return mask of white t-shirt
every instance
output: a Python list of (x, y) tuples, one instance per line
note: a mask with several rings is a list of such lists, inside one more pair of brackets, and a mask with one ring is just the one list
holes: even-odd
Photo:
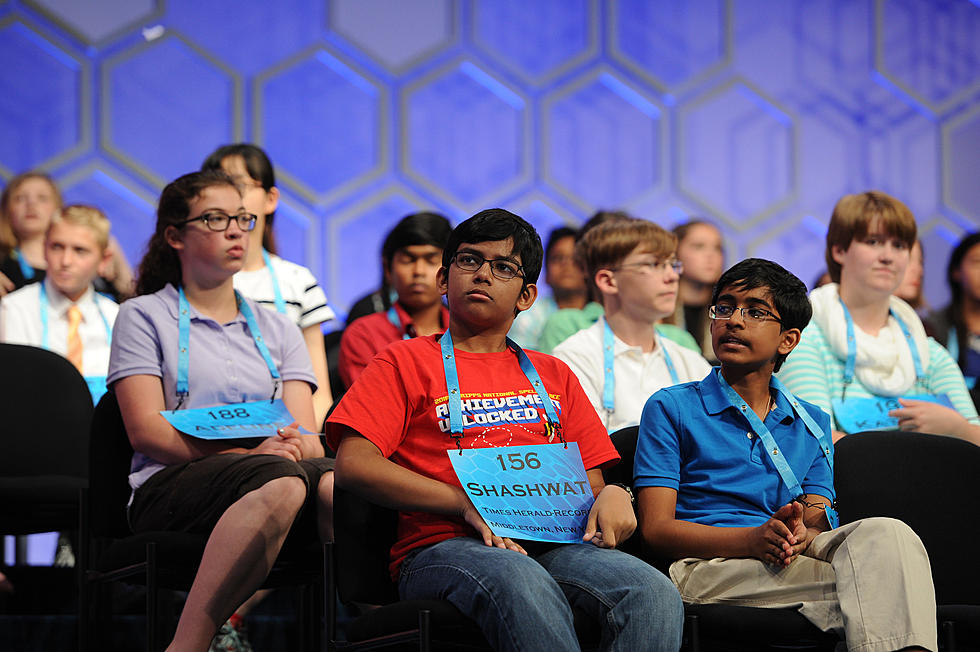
[[(286, 315), (302, 329), (334, 319), (335, 315), (329, 306), (324, 292), (313, 275), (307, 268), (283, 259), (271, 253), (270, 258), (286, 308)], [(251, 271), (240, 271), (233, 276), (234, 287), (244, 295), (264, 307), (276, 311), (275, 296), (272, 278), (268, 268), (264, 266), (259, 269)]]
[(585, 392), (609, 432), (638, 424), (647, 399), (658, 390), (673, 385), (664, 354), (668, 354), (678, 376), (678, 383), (702, 380), (711, 369), (709, 363), (699, 354), (655, 333), (656, 349), (645, 354), (640, 347), (630, 346), (614, 335), (614, 339), (615, 411), (609, 412), (603, 407), (602, 400), (605, 380), (603, 346), (605, 319), (601, 317), (595, 324), (576, 333), (555, 347), (552, 354), (567, 363), (578, 378)]
[[(90, 287), (75, 304), (81, 309), (82, 320), (79, 327), (79, 332), (82, 342), (82, 355), (83, 375), (89, 377), (105, 376), (108, 368), (110, 348), (106, 325), (111, 329), (115, 321), (119, 307), (113, 300), (98, 294)], [(40, 301), (40, 283), (32, 283), (4, 297), (0, 302), (0, 341), (39, 347), (43, 346), (43, 331)], [(48, 328), (47, 349), (64, 356), (67, 351), (68, 321), (68, 309), (73, 303), (52, 285), (48, 279), (44, 283), (48, 304)]]

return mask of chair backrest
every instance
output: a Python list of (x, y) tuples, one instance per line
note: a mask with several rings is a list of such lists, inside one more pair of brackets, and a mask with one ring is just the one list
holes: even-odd
[[(634, 462), (638, 433), (638, 426), (630, 426), (614, 432), (610, 435), (613, 444), (622, 459), (614, 466), (603, 470), (604, 483), (621, 483), (632, 487), (634, 478)], [(640, 533), (638, 528), (630, 538), (618, 546), (619, 550), (638, 556), (642, 556), (642, 542)]]
[(126, 517), (126, 508), (131, 491), (128, 482), (128, 478), (133, 451), (127, 436), (118, 404), (115, 395), (110, 391), (103, 396), (96, 407), (91, 424), (90, 447), (90, 481), (89, 485), (90, 525), (92, 535), (101, 538), (121, 538), (131, 534)]
[(92, 412), (92, 400), (87, 384), (74, 366), (60, 355), (37, 347), (0, 343), (0, 408), (3, 420), (0, 477), (18, 477), (42, 475), (56, 475), (88, 478), (88, 435)]
[(343, 603), (354, 602), (379, 605), (392, 603), (398, 600), (397, 589), (392, 581), (388, 570), (390, 550), (396, 538), (397, 522), (397, 512), (370, 502), (351, 492), (335, 486), (333, 511), (337, 565), (336, 581), (339, 597)]
[(951, 437), (897, 431), (860, 433), (843, 438), (835, 445), (835, 483), (841, 524), (872, 516), (887, 516), (902, 520), (918, 534), (929, 552), (938, 604), (980, 604), (980, 566), (969, 552), (970, 542), (980, 540), (980, 522), (976, 517), (976, 498), (980, 484), (980, 446)]
[(622, 459), (615, 466), (602, 470), (605, 483), (622, 483), (632, 487), (634, 478), (634, 462), (638, 433), (638, 426), (629, 426), (610, 434), (611, 441)]

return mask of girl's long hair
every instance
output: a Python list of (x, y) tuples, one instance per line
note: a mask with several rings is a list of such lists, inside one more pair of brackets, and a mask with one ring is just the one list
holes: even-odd
[(167, 241), (166, 232), (169, 227), (179, 228), (189, 216), (191, 202), (207, 188), (217, 186), (229, 186), (239, 192), (232, 179), (224, 172), (210, 170), (183, 175), (166, 186), (161, 194), (158, 207), (155, 231), (148, 243), (146, 252), (139, 265), (136, 287), (136, 295), (152, 294), (165, 287), (168, 283), (178, 287), (182, 281), (182, 271), (180, 261), (176, 252)]

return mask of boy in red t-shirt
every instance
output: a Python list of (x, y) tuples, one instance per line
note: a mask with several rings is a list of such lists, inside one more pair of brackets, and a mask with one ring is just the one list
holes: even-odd
[(385, 284), (397, 293), (397, 299), (388, 310), (361, 317), (348, 325), (342, 336), (339, 357), (339, 372), (345, 387), (349, 387), (360, 375), (376, 354), (393, 342), (443, 332), (448, 324), (448, 313), (443, 304), (437, 283), (437, 274), (441, 264), (444, 248), (452, 228), (447, 218), (436, 213), (422, 212), (406, 216), (387, 235), (382, 248)]
[[(591, 614), (601, 625), (604, 650), (676, 650), (680, 646), (683, 609), (677, 592), (665, 576), (637, 558), (613, 549), (632, 534), (636, 524), (629, 491), (620, 486), (604, 486), (600, 467), (618, 461), (618, 455), (576, 378), (562, 361), (532, 351), (527, 354), (559, 416), (552, 427), (525, 369), (520, 366), (519, 351), (509, 346), (505, 337), (516, 315), (534, 304), (542, 258), (541, 238), (525, 220), (502, 209), (490, 209), (463, 222), (451, 233), (439, 273), (439, 287), (449, 302), (451, 346), (445, 354), (439, 336), (421, 337), (392, 344), (371, 362), (328, 420), (327, 440), (337, 452), (336, 483), (378, 503), (400, 510), (398, 539), (393, 548), (391, 569), (404, 599), (440, 598), (448, 600), (480, 626), (492, 647), (499, 650), (578, 649), (570, 605)], [(594, 498), (582, 544), (544, 544), (495, 536), (463, 490), (453, 470), (447, 450), (545, 444), (557, 433), (578, 445)], [(446, 357), (455, 361), (459, 393), (448, 390)], [(462, 433), (455, 433), (450, 422), (453, 402), (462, 408)]]

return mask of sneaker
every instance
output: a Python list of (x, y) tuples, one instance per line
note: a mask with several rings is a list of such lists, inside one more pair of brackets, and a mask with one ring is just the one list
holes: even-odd
[[(232, 625), (230, 621), (226, 621), (221, 627), (212, 640), (209, 648), (209, 652), (245, 652), (246, 648), (243, 648), (241, 642), (238, 632)], [(247, 649), (251, 652), (251, 645)]]

